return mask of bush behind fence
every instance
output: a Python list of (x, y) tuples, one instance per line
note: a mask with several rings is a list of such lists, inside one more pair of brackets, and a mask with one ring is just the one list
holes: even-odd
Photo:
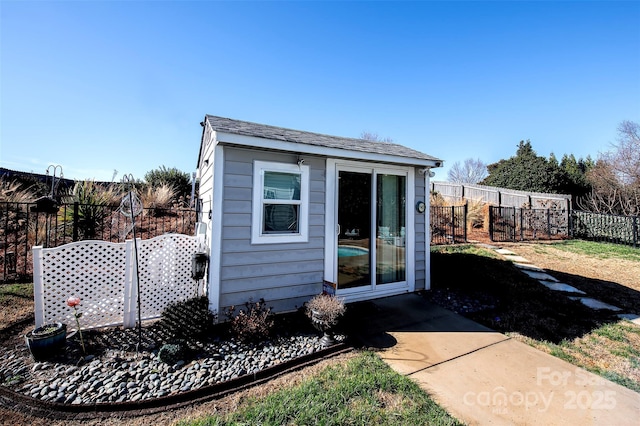
[(625, 216), (597, 213), (582, 211), (572, 211), (572, 236), (576, 238), (627, 245), (638, 247), (640, 241), (638, 233), (639, 221), (638, 216)]
[[(128, 238), (132, 238), (132, 221), (120, 213), (117, 206), (104, 206), (77, 203), (60, 205), (57, 213), (35, 212), (36, 203), (1, 202), (0, 207), (0, 283), (10, 282), (31, 281), (33, 264), (31, 247), (36, 246), (55, 247), (72, 242), (86, 240), (97, 240), (113, 242), (121, 242)], [(168, 233), (177, 233), (194, 235), (197, 213), (195, 209), (157, 209), (145, 208), (141, 214), (136, 217), (136, 236), (144, 240)]]
[(467, 217), (468, 215), (467, 204), (459, 206), (430, 206), (430, 218), (431, 244), (447, 244), (467, 242)]

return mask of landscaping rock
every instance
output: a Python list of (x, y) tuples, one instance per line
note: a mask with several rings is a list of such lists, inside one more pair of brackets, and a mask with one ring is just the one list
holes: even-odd
[[(201, 343), (193, 360), (181, 359), (169, 366), (158, 358), (159, 345), (145, 344), (145, 348), (153, 348), (146, 352), (135, 353), (137, 336), (128, 331), (114, 329), (113, 333), (121, 335), (114, 338), (121, 348), (134, 348), (134, 352), (112, 347), (96, 355), (76, 356), (72, 350), (61, 363), (51, 362), (33, 362), (26, 348), (0, 353), (0, 377), (25, 376), (24, 381), (6, 386), (15, 391), (40, 400), (73, 405), (86, 404), (140, 401), (188, 391), (222, 382), (267, 368), (295, 358), (321, 350), (320, 336), (312, 332), (295, 335), (277, 336), (258, 344), (245, 343), (234, 338), (213, 340), (208, 343)], [(79, 366), (69, 366), (69, 362), (77, 363), (80, 359)], [(343, 340), (345, 336), (338, 336), (338, 340)], [(154, 336), (146, 336), (150, 341)]]

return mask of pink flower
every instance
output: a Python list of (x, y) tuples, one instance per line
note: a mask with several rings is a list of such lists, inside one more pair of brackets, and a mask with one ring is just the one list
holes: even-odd
[(81, 301), (79, 297), (69, 297), (66, 302), (69, 307), (75, 307), (80, 304)]
[(80, 338), (82, 348), (84, 353), (86, 354), (86, 349), (84, 343), (82, 332), (80, 325), (80, 321), (79, 320), (82, 315), (78, 310), (77, 306), (79, 305), (81, 301), (79, 297), (73, 296), (68, 298), (66, 304), (74, 309), (74, 316), (76, 320), (77, 328)]

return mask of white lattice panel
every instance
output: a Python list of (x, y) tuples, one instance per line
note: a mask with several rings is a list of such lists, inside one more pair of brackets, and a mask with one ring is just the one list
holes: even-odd
[(140, 284), (142, 315), (142, 320), (158, 318), (169, 303), (188, 299), (198, 295), (197, 284), (191, 277), (191, 268), (192, 256), (198, 249), (198, 241), (196, 237), (178, 234), (169, 234), (141, 241), (138, 245)]
[(69, 328), (76, 328), (73, 308), (66, 306), (66, 300), (73, 295), (82, 299), (78, 309), (82, 313), (81, 328), (90, 328), (122, 323), (125, 279), (125, 245), (100, 241), (81, 241), (54, 248), (42, 250), (42, 296), (45, 323), (59, 321), (68, 324)]
[[(34, 291), (36, 310), (36, 326), (57, 321), (65, 323), (71, 328), (75, 328), (74, 310), (66, 305), (66, 300), (73, 295), (82, 299), (78, 310), (82, 313), (81, 328), (91, 328), (123, 324), (127, 327), (133, 326), (137, 317), (137, 310), (134, 245), (132, 240), (125, 243), (114, 243), (99, 241), (81, 241), (53, 248), (34, 247)], [(197, 284), (191, 277), (191, 258), (202, 242), (198, 237), (176, 234), (168, 234), (148, 240), (137, 240), (140, 284), (142, 320), (158, 318), (170, 302), (184, 300), (198, 295)]]

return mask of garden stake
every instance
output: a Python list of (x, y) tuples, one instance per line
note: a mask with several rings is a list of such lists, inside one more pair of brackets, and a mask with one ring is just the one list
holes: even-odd
[[(134, 181), (133, 176), (131, 174), (123, 176), (123, 182), (130, 185), (128, 196), (129, 200), (130, 214), (132, 222), (132, 226), (134, 249), (136, 281), (137, 299), (137, 309), (138, 319), (137, 323), (138, 337), (138, 342), (136, 346), (136, 353), (139, 353), (142, 339), (141, 336), (141, 300), (139, 276), (138, 253), (135, 226), (135, 217), (137, 213), (136, 205), (134, 204), (132, 190)], [(121, 209), (125, 215), (127, 214)], [(120, 207), (123, 207), (122, 203)]]

